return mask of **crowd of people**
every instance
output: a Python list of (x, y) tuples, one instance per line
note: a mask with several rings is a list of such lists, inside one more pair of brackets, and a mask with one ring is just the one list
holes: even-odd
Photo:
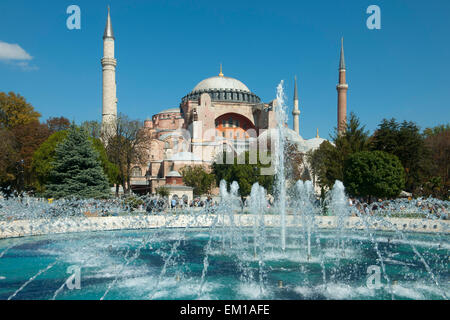
[[(10, 198), (5, 197), (0, 194), (0, 220), (10, 215), (17, 217), (52, 216), (76, 216), (80, 215), (105, 216), (115, 216), (134, 211), (152, 213), (152, 214), (194, 208), (210, 208), (214, 211), (219, 205), (220, 199), (213, 199), (210, 195), (205, 198), (196, 197), (189, 201), (187, 197), (140, 197), (136, 196), (101, 200), (49, 199), (29, 197), (25, 195), (20, 197)], [(449, 219), (449, 202), (432, 198), (424, 199), (401, 198), (392, 200), (379, 199), (370, 203), (363, 201), (366, 199), (349, 198), (348, 203), (351, 216), (369, 215), (378, 216), (444, 219)], [(333, 214), (324, 201), (318, 198), (315, 203), (315, 207), (322, 208), (325, 215)], [(236, 207), (240, 207), (244, 212), (249, 204), (248, 199), (242, 200), (238, 197)], [(271, 209), (274, 204), (273, 199), (267, 199), (267, 208)], [(48, 202), (46, 206), (42, 203)]]
[(208, 196), (207, 198), (203, 200), (197, 197), (190, 201), (186, 198), (182, 198), (172, 197), (171, 199), (162, 197), (150, 199), (145, 206), (145, 210), (149, 213), (159, 212), (164, 211), (168, 209), (174, 210), (181, 209), (194, 208), (198, 208), (213, 207), (218, 206), (218, 201), (213, 201), (212, 197)]
[(410, 215), (427, 218), (432, 217), (448, 219), (448, 208), (444, 202), (433, 199), (424, 200), (420, 199), (405, 199), (385, 200), (379, 199), (371, 203), (367, 203), (355, 198), (349, 198), (349, 205), (352, 209), (352, 214), (355, 216), (362, 214), (369, 215), (375, 215), (380, 214), (388, 216), (394, 214), (399, 216), (406, 215)]

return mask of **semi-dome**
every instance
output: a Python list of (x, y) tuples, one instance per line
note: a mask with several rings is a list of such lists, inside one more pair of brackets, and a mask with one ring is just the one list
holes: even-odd
[(230, 77), (220, 76), (216, 76), (214, 77), (208, 78), (202, 81), (196, 85), (192, 92), (206, 91), (213, 90), (237, 90), (250, 93), (250, 91), (246, 85), (240, 81), (236, 79)]

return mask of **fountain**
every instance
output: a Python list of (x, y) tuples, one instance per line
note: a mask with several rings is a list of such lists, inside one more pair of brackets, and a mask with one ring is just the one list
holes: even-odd
[(277, 134), (274, 163), (276, 169), (275, 176), (276, 174), (275, 186), (277, 201), (277, 206), (280, 214), (281, 242), (281, 249), (284, 251), (286, 247), (286, 192), (285, 169), (285, 124), (287, 121), (286, 106), (284, 102), (285, 96), (283, 86), (283, 80), (277, 87), (277, 104), (275, 109), (277, 122)]
[[(0, 299), (328, 299), (448, 299), (450, 293), (449, 252), (450, 224), (448, 218), (449, 202), (435, 199), (401, 199), (371, 203), (348, 202), (342, 182), (337, 181), (323, 203), (317, 199), (311, 181), (298, 181), (288, 193), (284, 176), (284, 154), (277, 152), (276, 206), (269, 208), (266, 189), (255, 183), (244, 206), (239, 195), (239, 186), (235, 181), (228, 187), (225, 181), (220, 182), (221, 203), (200, 208), (190, 207), (170, 211), (162, 198), (144, 196), (139, 199), (143, 204), (142, 210), (126, 200), (83, 200), (63, 199), (51, 201), (26, 196), (8, 198), (0, 197)], [(286, 118), (282, 83), (277, 87), (278, 148), (284, 148), (283, 124)]]

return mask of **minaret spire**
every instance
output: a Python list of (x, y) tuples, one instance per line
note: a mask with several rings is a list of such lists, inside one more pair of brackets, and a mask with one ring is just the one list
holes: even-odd
[(107, 20), (103, 37), (103, 39), (107, 38), (111, 38), (114, 39), (114, 35), (111, 21), (110, 14), (110, 8), (108, 4), (108, 11)]
[(299, 117), (300, 113), (299, 108), (298, 91), (297, 82), (297, 78), (295, 75), (294, 82), (294, 108), (292, 113), (293, 115), (293, 126), (294, 126), (293, 130), (299, 135)]
[(108, 13), (103, 39), (103, 58), (101, 59), (103, 78), (103, 91), (102, 124), (102, 133), (108, 137), (114, 134), (117, 117), (117, 108), (116, 85), (116, 69), (117, 61), (115, 58), (115, 40), (112, 28), (109, 5), (108, 7)]
[(346, 69), (345, 65), (344, 48), (344, 39), (342, 36), (341, 41), (341, 46), (340, 61), (339, 70), (344, 70)]
[(295, 75), (294, 82), (294, 101), (297, 100), (298, 100), (298, 91), (297, 82), (297, 78)]
[(341, 38), (341, 47), (339, 69), (339, 82), (336, 88), (338, 92), (338, 115), (337, 124), (338, 134), (344, 133), (346, 128), (347, 100), (347, 95), (348, 85), (346, 82), (346, 68), (344, 54), (344, 47), (343, 38)]

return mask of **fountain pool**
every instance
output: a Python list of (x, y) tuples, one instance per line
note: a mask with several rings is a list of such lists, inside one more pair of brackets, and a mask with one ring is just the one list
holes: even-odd
[[(386, 274), (380, 274), (380, 287), (372, 288), (367, 285), (368, 268), (381, 262), (370, 238), (365, 231), (354, 231), (345, 238), (346, 246), (343, 250), (337, 249), (335, 241), (335, 230), (323, 230), (315, 232), (312, 239), (311, 255), (309, 259), (302, 235), (289, 228), (285, 251), (281, 250), (279, 244), (279, 229), (266, 228), (265, 243), (255, 251), (253, 230), (244, 228), (223, 242), (222, 230), (216, 229), (188, 229), (94, 232), (8, 239), (0, 241), (0, 299), (199, 299), (416, 299), (445, 299), (450, 293), (448, 265), (449, 244), (430, 241), (430, 235), (417, 233), (409, 235), (407, 241), (391, 232), (374, 232), (378, 250), (382, 257)], [(72, 273), (66, 273), (69, 266), (80, 266), (80, 289), (69, 289), (65, 283)], [(411, 248), (411, 244), (426, 261), (438, 284), (429, 276), (429, 271)]]
[[(318, 201), (311, 181), (286, 182), (284, 152), (286, 112), (282, 82), (277, 89), (278, 142), (275, 151), (275, 206), (268, 206), (266, 190), (255, 182), (244, 208), (237, 182), (231, 182), (229, 189), (225, 180), (220, 183), (220, 204), (200, 209), (186, 208), (178, 212), (163, 206), (154, 211), (137, 213), (125, 199), (95, 200), (58, 199), (52, 202), (27, 196), (11, 198), (0, 197), (0, 299), (447, 299), (450, 295), (450, 240), (449, 202), (433, 199), (394, 199), (369, 204), (348, 202), (343, 183), (338, 180), (323, 202)], [(146, 205), (168, 202), (161, 199), (144, 196), (141, 200)]]

